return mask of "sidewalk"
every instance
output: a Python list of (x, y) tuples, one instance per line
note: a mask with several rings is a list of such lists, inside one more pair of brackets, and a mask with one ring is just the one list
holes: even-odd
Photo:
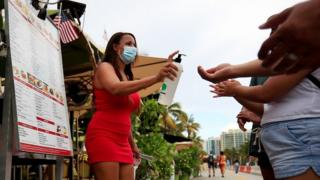
[(255, 175), (262, 176), (261, 173), (260, 167), (258, 166), (251, 166), (252, 168), (251, 174)]
[(225, 180), (263, 180), (262, 176), (256, 172), (253, 174), (243, 173), (239, 172), (238, 174), (235, 174), (232, 170), (228, 169), (226, 171), (225, 178), (221, 177), (220, 169), (216, 169), (215, 171), (215, 175), (216, 176), (208, 178), (208, 172), (203, 172), (201, 173), (201, 177), (196, 177), (191, 180), (210, 180), (214, 179)]

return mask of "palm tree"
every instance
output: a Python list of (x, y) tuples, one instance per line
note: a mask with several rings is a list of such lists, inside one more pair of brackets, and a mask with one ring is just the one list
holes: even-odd
[(195, 122), (193, 115), (188, 116), (190, 117), (187, 116), (181, 119), (180, 123), (177, 125), (180, 132), (188, 131), (187, 132), (187, 136), (190, 140), (191, 137), (196, 137), (196, 133), (197, 133), (200, 127), (200, 124)]
[(188, 138), (191, 138), (191, 136), (196, 136), (196, 134), (198, 131), (200, 127), (200, 124), (195, 122), (195, 121), (192, 115), (190, 115), (189, 119), (188, 117), (187, 126), (187, 130)]
[(203, 147), (203, 142), (204, 142), (201, 138), (201, 137), (196, 135), (195, 133), (193, 138), (192, 136), (192, 140), (194, 144), (195, 145), (200, 148), (202, 149)]
[(176, 102), (169, 106), (164, 106), (160, 115), (160, 126), (167, 131), (171, 131), (172, 134), (176, 134), (177, 124), (176, 122), (181, 121), (181, 119), (182, 119), (187, 117), (186, 113), (182, 110), (180, 104)]

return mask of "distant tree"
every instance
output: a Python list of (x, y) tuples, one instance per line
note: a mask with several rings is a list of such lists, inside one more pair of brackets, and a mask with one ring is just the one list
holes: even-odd
[(239, 158), (239, 153), (237, 149), (233, 148), (231, 149), (225, 149), (224, 152), (225, 156), (226, 155), (229, 160), (230, 158), (231, 163), (232, 162), (237, 159)]
[(246, 142), (240, 146), (239, 151), (240, 158), (242, 162), (239, 163), (244, 164), (246, 163), (249, 152), (249, 142)]

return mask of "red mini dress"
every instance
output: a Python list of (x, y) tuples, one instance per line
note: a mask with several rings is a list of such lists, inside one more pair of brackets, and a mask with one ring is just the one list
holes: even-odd
[(95, 102), (95, 106), (96, 110), (89, 124), (87, 129), (85, 145), (87, 150), (88, 156), (88, 160), (90, 164), (94, 164), (100, 162), (115, 162), (133, 164), (133, 155), (131, 147), (128, 139), (131, 132), (131, 113), (139, 107), (140, 101), (140, 97), (138, 93), (134, 93), (129, 95), (123, 96), (116, 96), (111, 94), (105, 90), (99, 89), (94, 89)]

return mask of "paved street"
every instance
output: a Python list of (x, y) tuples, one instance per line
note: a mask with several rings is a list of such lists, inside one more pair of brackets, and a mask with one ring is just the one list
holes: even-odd
[(224, 178), (221, 177), (221, 174), (219, 169), (216, 169), (216, 173), (215, 177), (213, 177), (209, 178), (207, 172), (202, 172), (202, 177), (198, 177), (191, 179), (194, 180), (210, 180), (214, 179), (229, 180), (263, 180), (262, 176), (260, 175), (256, 175), (244, 173), (239, 172), (241, 173), (236, 174), (232, 171), (230, 170), (226, 170), (226, 173)]

